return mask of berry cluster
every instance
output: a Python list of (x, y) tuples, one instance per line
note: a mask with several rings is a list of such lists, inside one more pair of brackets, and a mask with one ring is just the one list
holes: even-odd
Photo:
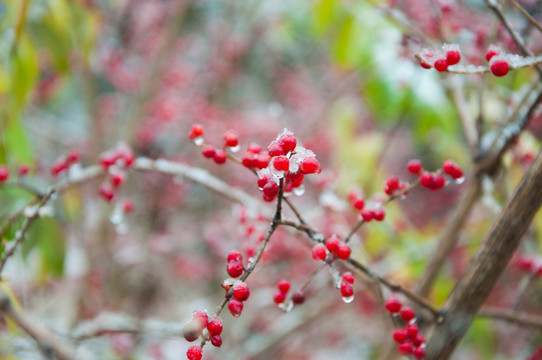
[[(442, 50), (422, 49), (417, 56), (421, 67), (428, 69), (434, 68), (439, 72), (444, 72), (448, 70), (448, 67), (459, 63), (461, 59), (461, 54), (459, 46), (456, 44), (444, 44)], [(509, 72), (510, 66), (510, 61), (498, 46), (491, 45), (486, 52), (485, 58), (489, 63), (491, 73), (497, 77), (503, 77)]]
[(426, 69), (429, 69), (433, 67), (439, 72), (443, 72), (448, 70), (448, 67), (459, 63), (461, 59), (461, 52), (458, 44), (446, 44), (442, 46), (442, 50), (422, 49), (419, 55), (420, 63), (421, 66)]
[[(202, 155), (207, 158), (212, 159), (218, 164), (224, 164), (227, 159), (227, 155), (225, 151), (227, 147), (233, 152), (237, 152), (239, 149), (239, 139), (237, 134), (233, 130), (229, 130), (224, 133), (223, 137), (224, 143), (222, 149), (218, 149), (211, 145), (204, 145), (202, 151)], [(188, 135), (189, 138), (194, 141), (195, 144), (199, 146), (203, 145), (204, 140), (203, 136), (204, 134), (204, 130), (203, 126), (198, 124), (194, 124), (191, 129)]]
[[(326, 249), (332, 254), (336, 257), (340, 259), (345, 260), (349, 258), (351, 254), (351, 249), (345, 242), (340, 240), (336, 234), (333, 234), (330, 238), (326, 240), (325, 245)], [(313, 247), (313, 258), (315, 251)], [(317, 258), (320, 260), (326, 260), (325, 259)], [(321, 251), (319, 250), (316, 251), (321, 253)], [(320, 258), (323, 255), (319, 254)]]
[(275, 293), (273, 299), (276, 304), (283, 304), (286, 299), (286, 298), (291, 286), (289, 281), (284, 279), (280, 280), (277, 284), (277, 289), (278, 289)]
[[(366, 222), (374, 220), (379, 221), (383, 221), (385, 217), (385, 209), (379, 203), (375, 203), (370, 206), (365, 207), (366, 202), (362, 195), (357, 191), (353, 190), (348, 193), (348, 200), (356, 210), (361, 210), (360, 214), (362, 219)], [(395, 190), (400, 190), (407, 186), (406, 184), (400, 183), (401, 189), (397, 188), (391, 192), (395, 192)]]
[(135, 162), (135, 157), (131, 149), (124, 144), (120, 144), (115, 148), (103, 153), (100, 157), (100, 164), (108, 173), (108, 182), (101, 184), (98, 190), (99, 195), (108, 202), (112, 201), (114, 199), (116, 191), (124, 184), (126, 177), (124, 169), (129, 167)]
[(426, 354), (426, 340), (424, 335), (419, 332), (419, 329), (416, 323), (416, 318), (414, 310), (409, 307), (403, 307), (402, 303), (399, 299), (391, 297), (393, 298), (388, 298), (385, 304), (385, 309), (393, 316), (398, 317), (407, 324), (405, 327), (394, 330), (392, 337), (398, 344), (398, 351), (401, 355), (408, 356), (413, 356), (417, 359), (423, 359)]
[[(222, 346), (222, 341), (221, 334), (223, 330), (223, 321), (218, 317), (214, 317), (210, 319), (205, 311), (199, 311), (195, 310), (193, 315), (193, 319), (183, 327), (183, 335), (187, 341), (192, 342), (203, 336), (210, 339), (212, 345), (218, 347)], [(187, 352), (187, 358), (190, 360), (198, 360), (202, 358), (202, 348), (199, 346), (191, 346)], [(207, 329), (207, 334), (203, 334), (203, 329)]]
[(66, 171), (73, 165), (79, 162), (80, 156), (79, 152), (72, 150), (67, 155), (59, 157), (53, 164), (50, 169), (52, 175), (57, 176), (62, 173)]
[(250, 295), (250, 291), (248, 286), (246, 283), (239, 281), (235, 281), (233, 285), (232, 296), (228, 303), (228, 308), (232, 316), (236, 318), (240, 316), (244, 307), (243, 302), (247, 300)]
[(489, 63), (492, 74), (497, 77), (502, 77), (506, 75), (509, 71), (510, 67), (510, 63), (507, 59), (505, 55), (499, 47), (495, 45), (491, 45), (486, 52), (485, 57)]
[[(439, 190), (445, 187), (447, 183), (446, 179), (439, 171), (435, 172), (424, 171), (424, 170), (419, 160), (412, 160), (407, 163), (407, 169), (411, 174), (419, 176), (419, 181), (422, 186), (432, 190)], [(451, 160), (444, 160), (442, 167), (442, 171), (458, 183), (462, 183), (464, 179), (464, 174), (462, 168)]]
[(263, 191), (263, 199), (268, 202), (273, 201), (278, 194), (279, 190), (279, 183), (281, 179), (285, 179), (284, 188), (284, 193), (289, 193), (297, 189), (297, 193), (303, 193), (303, 182), (305, 174), (318, 174), (322, 171), (320, 165), (313, 152), (299, 145), (292, 132), (286, 129), (268, 146), (268, 153), (270, 160), (268, 165), (258, 171), (258, 188)]
[(542, 274), (542, 260), (538, 258), (532, 256), (524, 255), (518, 255), (514, 257), (513, 266), (523, 272), (529, 274), (540, 277)]
[(354, 292), (353, 288), (354, 278), (352, 273), (350, 272), (345, 272), (343, 275), (342, 280), (340, 286), (340, 291), (344, 301), (348, 303), (352, 301), (353, 301), (354, 296)]

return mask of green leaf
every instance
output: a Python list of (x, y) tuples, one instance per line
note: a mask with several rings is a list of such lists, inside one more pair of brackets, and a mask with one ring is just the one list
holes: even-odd
[(33, 151), (22, 122), (18, 119), (14, 119), (7, 123), (4, 134), (3, 139), (5, 141), (6, 155), (13, 159), (18, 163), (22, 163), (29, 164), (33, 163)]
[(23, 35), (16, 47), (13, 59), (13, 68), (12, 77), (10, 83), (12, 92), (14, 97), (11, 109), (13, 115), (21, 111), (34, 86), (37, 79), (38, 69), (37, 55), (33, 45), (30, 41), (27, 36)]
[(65, 253), (65, 243), (63, 234), (57, 220), (50, 218), (41, 218), (34, 221), (30, 229), (24, 242), (24, 255), (28, 255), (31, 249), (36, 248), (41, 255), (42, 261), (42, 276), (53, 275), (58, 276), (63, 274)]

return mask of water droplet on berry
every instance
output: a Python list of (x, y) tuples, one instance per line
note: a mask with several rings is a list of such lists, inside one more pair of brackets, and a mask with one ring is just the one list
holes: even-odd
[(354, 295), (353, 295), (349, 297), (342, 297), (342, 300), (346, 303), (351, 303), (354, 299)]
[(305, 193), (305, 189), (304, 185), (299, 185), (301, 186), (295, 187), (293, 191), (295, 195), (300, 196), (301, 196)]
[(204, 141), (204, 138), (201, 136), (194, 138), (194, 141), (195, 145), (199, 146), (203, 145)]
[(294, 305), (292, 301), (290, 300), (288, 300), (281, 303), (277, 306), (284, 311), (286, 312), (290, 312), (293, 309)]
[(465, 177), (464, 176), (456, 179), (455, 178), (455, 183), (459, 185), (463, 183), (465, 181)]
[(241, 147), (242, 146), (238, 145), (234, 147), (230, 147), (230, 151), (234, 153), (238, 152), (241, 148)]

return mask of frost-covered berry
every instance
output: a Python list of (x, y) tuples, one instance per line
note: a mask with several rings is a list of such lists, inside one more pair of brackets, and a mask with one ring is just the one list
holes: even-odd
[(241, 301), (234, 299), (230, 299), (230, 300), (228, 303), (228, 308), (233, 317), (237, 318), (238, 317), (241, 315), (243, 308), (243, 304)]
[(400, 315), (403, 321), (408, 322), (415, 318), (415, 313), (413, 309), (409, 307), (405, 307), (401, 310)]
[(327, 255), (326, 247), (322, 244), (318, 244), (314, 246), (312, 250), (312, 256), (314, 260), (322, 260), (322, 261), (326, 259)]
[(490, 45), (487, 51), (486, 52), (485, 57), (488, 62), (495, 56), (499, 55), (503, 52), (502, 51), (499, 46), (494, 45)]
[(279, 290), (275, 292), (273, 299), (276, 304), (280, 304), (284, 302), (286, 297), (286, 293), (283, 292)]
[(108, 202), (112, 201), (115, 195), (114, 191), (113, 190), (110, 186), (106, 184), (102, 184), (99, 188), (98, 191), (99, 195), (105, 200)]
[(216, 150), (216, 151), (213, 157), (214, 161), (218, 164), (222, 164), (226, 162), (227, 156), (227, 154), (222, 150)]
[(351, 249), (347, 244), (343, 244), (341, 245), (340, 245), (336, 252), (338, 258), (345, 260), (349, 258), (351, 254)]
[(232, 278), (236, 278), (241, 276), (244, 270), (244, 268), (242, 262), (238, 261), (232, 261), (227, 263), (227, 272)]
[(510, 63), (505, 59), (499, 56), (496, 56), (491, 59), (490, 66), (491, 71), (494, 76), (498, 77), (502, 77), (508, 74), (510, 67)]
[(326, 247), (330, 252), (335, 253), (337, 252), (340, 246), (340, 241), (336, 235), (332, 235), (329, 239), (327, 239), (325, 243)]
[(408, 342), (402, 342), (398, 347), (398, 351), (401, 355), (408, 356), (412, 354), (413, 352), (413, 345)]
[(417, 324), (410, 324), (405, 327), (407, 333), (411, 339), (417, 336), (419, 329)]
[(208, 331), (210, 335), (219, 335), (222, 333), (223, 329), (223, 320), (218, 317), (214, 317), (208, 321), (207, 328)]
[(386, 215), (385, 210), (383, 207), (376, 207), (372, 212), (374, 220), (379, 221), (383, 221)]
[(220, 347), (222, 344), (222, 339), (220, 335), (212, 335), (210, 338), (211, 344), (216, 347)]
[(250, 290), (247, 284), (243, 282), (234, 285), (233, 288), (233, 298), (234, 298), (240, 301), (245, 301), (249, 298), (250, 294)]
[(227, 262), (237, 261), (242, 262), (243, 258), (242, 254), (239, 251), (235, 250), (231, 250), (228, 255), (227, 258)]
[(426, 348), (423, 346), (419, 346), (421, 347), (417, 347), (413, 352), (413, 356), (417, 359), (423, 359), (426, 355)]
[(433, 65), (436, 71), (437, 70), (439, 72), (443, 72), (447, 71), (448, 67), (448, 64), (446, 59), (444, 57), (443, 59), (439, 59), (435, 61)]
[(202, 358), (202, 350), (200, 346), (193, 346), (189, 348), (187, 352), (187, 359), (190, 360), (201, 360)]
[(420, 161), (418, 160), (410, 160), (407, 164), (407, 171), (414, 175), (419, 175), (423, 172), (423, 168)]
[(375, 215), (373, 210), (371, 209), (365, 208), (361, 211), (361, 215), (362, 219), (366, 222), (369, 222), (373, 220)]
[(390, 298), (388, 298), (385, 303), (385, 309), (392, 314), (398, 314), (402, 307), (402, 303), (399, 299), (392, 297)]
[(463, 177), (464, 176), (463, 171), (456, 163), (451, 160), (445, 160), (443, 163), (442, 168), (443, 172), (447, 174), (454, 179), (459, 179)]
[(198, 124), (194, 124), (191, 129), (188, 135), (188, 137), (192, 140), (193, 140), (197, 138), (203, 136), (204, 130), (202, 125)]
[(321, 171), (321, 167), (318, 161), (315, 157), (307, 157), (302, 160), (302, 161), (300, 165), (301, 170), (306, 173), (309, 174), (319, 174)]
[(292, 134), (286, 134), (288, 133), (281, 135), (278, 140), (279, 145), (281, 146), (284, 153), (287, 153), (294, 150), (297, 144), (297, 140), (296, 139)]
[(460, 62), (461, 58), (461, 54), (460, 50), (459, 45), (455, 44), (448, 44), (443, 46), (443, 48), (446, 53), (446, 61), (448, 65), (449, 66), (454, 65)]
[(278, 282), (277, 287), (281, 292), (286, 293), (289, 291), (291, 286), (289, 281), (285, 279), (283, 279)]
[(288, 157), (283, 155), (275, 156), (272, 160), (273, 166), (276, 170), (281, 171), (288, 171), (289, 169), (289, 161)]
[(237, 133), (232, 130), (229, 130), (224, 133), (223, 138), (225, 142), (225, 145), (229, 147), (236, 147), (239, 143), (239, 139)]
[(277, 141), (272, 141), (268, 148), (268, 153), (270, 157), (273, 157), (281, 155), (285, 155), (285, 153), (282, 147)]
[(214, 158), (216, 151), (214, 147), (210, 145), (206, 145), (202, 150), (202, 155), (207, 158)]

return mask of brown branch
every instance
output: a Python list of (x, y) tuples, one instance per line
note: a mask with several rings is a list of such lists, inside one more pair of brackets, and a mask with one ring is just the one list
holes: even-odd
[(0, 290), (0, 312), (4, 317), (8, 318), (35, 340), (38, 345), (41, 352), (48, 355), (48, 358), (55, 357), (60, 360), (75, 360), (75, 350), (69, 345), (61, 341), (55, 335), (45, 328), (32, 322), (27, 316), (15, 310), (8, 295), (2, 290)]
[(539, 30), (542, 31), (542, 25), (524, 9), (516, 0), (509, 0), (525, 17), (527, 20)]
[(500, 215), (486, 236), (466, 270), (443, 307), (444, 320), (436, 324), (428, 341), (427, 360), (445, 360), (449, 358), (471, 324), (474, 318), (507, 265), (511, 257), (518, 246), (523, 235), (527, 230), (542, 203), (542, 153), (540, 152), (522, 179), (511, 198), (504, 207)]
[(477, 316), (479, 317), (495, 319), (496, 320), (503, 320), (509, 322), (515, 323), (519, 325), (533, 327), (540, 329), (542, 329), (542, 316), (535, 315), (522, 312), (495, 307), (487, 306), (488, 307), (483, 307)]

